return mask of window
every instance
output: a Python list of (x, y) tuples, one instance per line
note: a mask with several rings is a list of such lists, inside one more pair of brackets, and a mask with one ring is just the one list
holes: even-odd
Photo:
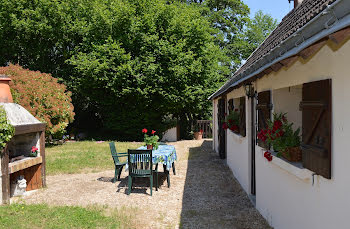
[[(271, 99), (271, 91), (266, 91), (258, 93), (258, 102), (257, 106), (258, 120), (258, 131), (259, 133), (262, 129), (266, 129), (267, 128), (268, 120), (271, 119), (271, 112), (272, 108)], [(270, 148), (267, 144), (262, 141), (258, 139), (257, 142), (259, 146), (263, 148), (268, 149)]]
[(239, 134), (244, 137), (246, 136), (246, 106), (245, 97), (239, 97), (241, 98), (236, 98), (228, 100), (228, 113), (231, 114), (233, 113), (231, 112), (235, 112), (239, 114), (239, 118), (238, 121), (239, 123), (238, 130), (233, 131), (238, 134)]

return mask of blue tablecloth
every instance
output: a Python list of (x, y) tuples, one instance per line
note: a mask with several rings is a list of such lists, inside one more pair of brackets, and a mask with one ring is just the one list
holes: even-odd
[[(172, 163), (177, 160), (177, 157), (175, 147), (171, 145), (159, 145), (158, 149), (152, 151), (152, 160), (154, 164), (161, 163), (164, 165), (166, 165), (166, 169), (169, 170), (172, 168)], [(143, 147), (139, 147), (138, 149), (147, 149), (146, 146), (141, 146)]]

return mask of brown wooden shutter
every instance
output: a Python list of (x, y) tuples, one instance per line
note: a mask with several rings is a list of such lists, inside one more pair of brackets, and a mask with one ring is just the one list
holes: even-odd
[(245, 97), (240, 97), (240, 114), (239, 127), (240, 135), (244, 137), (246, 136), (246, 110), (245, 101), (246, 103)]
[(219, 99), (218, 104), (218, 136), (219, 148), (219, 155), (221, 159), (225, 159), (226, 157), (226, 130), (223, 129), (223, 124), (225, 121), (225, 116), (226, 110), (225, 112), (226, 106), (226, 99), (225, 97), (221, 99)]
[[(268, 120), (271, 119), (271, 112), (272, 108), (271, 99), (271, 91), (266, 91), (258, 93), (258, 102), (257, 106), (258, 114), (258, 131), (259, 133), (262, 129), (266, 129), (268, 126)], [(269, 149), (269, 146), (265, 143), (258, 139), (257, 141), (258, 145), (266, 149)]]
[(300, 104), (300, 108), (302, 111), (302, 142), (301, 146), (303, 154), (303, 166), (326, 178), (331, 179), (331, 119), (332, 115), (331, 92), (331, 79), (303, 84), (302, 101)]

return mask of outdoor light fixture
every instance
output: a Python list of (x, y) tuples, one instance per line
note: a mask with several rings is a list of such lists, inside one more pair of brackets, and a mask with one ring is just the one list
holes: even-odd
[(247, 83), (249, 84), (245, 84), (245, 89), (246, 95), (250, 98), (254, 97), (255, 94), (253, 86), (251, 83)]

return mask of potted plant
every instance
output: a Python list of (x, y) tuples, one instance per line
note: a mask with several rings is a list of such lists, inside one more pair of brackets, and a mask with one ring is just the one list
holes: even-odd
[(37, 157), (38, 153), (38, 148), (36, 146), (32, 146), (31, 152), (30, 152), (29, 156), (32, 157)]
[(297, 162), (302, 160), (302, 153), (300, 147), (300, 128), (294, 131), (293, 128), (293, 123), (289, 123), (283, 113), (275, 114), (274, 113), (274, 117), (273, 121), (269, 120), (268, 123), (268, 128), (260, 131), (257, 137), (264, 142), (265, 142), (272, 146), (274, 151), (277, 152), (277, 156), (281, 156), (288, 160), (288, 161)]
[(234, 109), (236, 110), (231, 111), (229, 115), (226, 116), (225, 121), (223, 124), (223, 128), (225, 129), (229, 129), (234, 132), (237, 133), (239, 133), (239, 122), (240, 116), (238, 110), (239, 109)]
[(202, 140), (204, 130), (203, 132), (203, 130), (199, 128), (198, 124), (197, 123), (194, 127), (194, 136), (195, 140)]
[(148, 130), (145, 127), (142, 131), (144, 134), (144, 139), (145, 145), (147, 148), (148, 149), (158, 149), (159, 144), (158, 140), (159, 142), (159, 136), (155, 135), (156, 131), (152, 130), (151, 133), (153, 135), (147, 135)]

